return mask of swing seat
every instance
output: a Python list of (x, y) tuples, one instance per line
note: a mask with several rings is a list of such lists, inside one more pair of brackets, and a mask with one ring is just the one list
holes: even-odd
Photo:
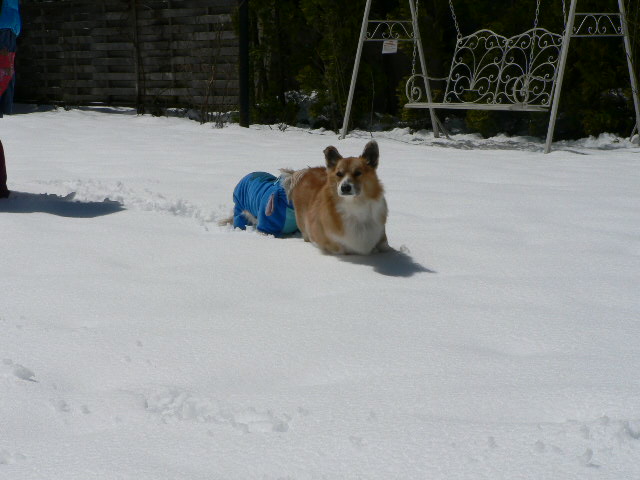
[(526, 103), (498, 104), (487, 104), (468, 102), (455, 103), (451, 102), (416, 102), (404, 104), (404, 108), (412, 109), (431, 108), (435, 109), (480, 110), (507, 111), (521, 111), (546, 112), (549, 110), (550, 106), (533, 105)]
[(406, 83), (406, 95), (409, 101), (404, 108), (496, 110), (507, 111), (533, 111), (544, 112), (550, 109), (557, 76), (557, 68), (563, 41), (563, 35), (553, 33), (543, 28), (534, 28), (513, 37), (505, 37), (487, 29), (480, 30), (472, 34), (458, 39), (446, 84), (442, 100), (438, 102), (427, 102), (428, 82), (434, 80), (421, 74), (412, 75)]

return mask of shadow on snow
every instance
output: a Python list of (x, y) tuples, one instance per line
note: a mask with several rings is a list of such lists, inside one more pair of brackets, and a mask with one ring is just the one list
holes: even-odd
[(50, 194), (39, 194), (11, 191), (9, 198), (0, 200), (0, 213), (45, 213), (63, 217), (80, 218), (93, 218), (119, 212), (125, 209), (121, 203), (106, 199), (101, 202), (83, 202), (74, 200), (75, 192), (65, 196)]
[(342, 255), (338, 257), (341, 260), (353, 264), (371, 266), (375, 272), (386, 276), (401, 277), (410, 277), (418, 273), (436, 273), (436, 272), (414, 261), (412, 257), (407, 253), (393, 249), (387, 252), (364, 256), (356, 255)]

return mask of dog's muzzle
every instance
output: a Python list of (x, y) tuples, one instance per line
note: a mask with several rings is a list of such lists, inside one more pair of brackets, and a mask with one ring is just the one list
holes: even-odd
[(356, 186), (349, 181), (347, 180), (343, 180), (338, 186), (338, 194), (341, 196), (354, 196), (358, 194), (358, 192)]

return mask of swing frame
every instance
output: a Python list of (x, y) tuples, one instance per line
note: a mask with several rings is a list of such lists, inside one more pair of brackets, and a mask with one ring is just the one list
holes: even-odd
[[(571, 0), (563, 34), (556, 34), (537, 26), (540, 0), (537, 0), (534, 27), (527, 32), (508, 38), (486, 29), (462, 37), (452, 4), (450, 5), (458, 36), (449, 74), (443, 101), (433, 102), (430, 82), (436, 80), (428, 76), (417, 16), (418, 0), (408, 0), (411, 13), (411, 20), (368, 20), (372, 0), (367, 0), (365, 8), (344, 120), (340, 138), (344, 138), (347, 132), (361, 55), (364, 42), (392, 40), (413, 42), (414, 48), (412, 74), (407, 83), (406, 94), (409, 101), (404, 108), (429, 109), (435, 137), (439, 137), (441, 132), (446, 133), (436, 114), (438, 109), (530, 111), (550, 112), (544, 153), (550, 153), (571, 37), (623, 37), (636, 117), (635, 130), (640, 132), (640, 100), (638, 96), (637, 80), (633, 66), (624, 0), (618, 0), (619, 11), (614, 13), (576, 13), (577, 0)], [(421, 71), (415, 71), (416, 53)]]

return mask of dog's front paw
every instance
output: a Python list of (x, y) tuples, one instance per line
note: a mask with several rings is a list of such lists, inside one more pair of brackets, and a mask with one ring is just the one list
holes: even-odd
[(387, 239), (385, 235), (381, 240), (374, 248), (371, 253), (383, 253), (388, 252), (394, 250), (388, 243)]

